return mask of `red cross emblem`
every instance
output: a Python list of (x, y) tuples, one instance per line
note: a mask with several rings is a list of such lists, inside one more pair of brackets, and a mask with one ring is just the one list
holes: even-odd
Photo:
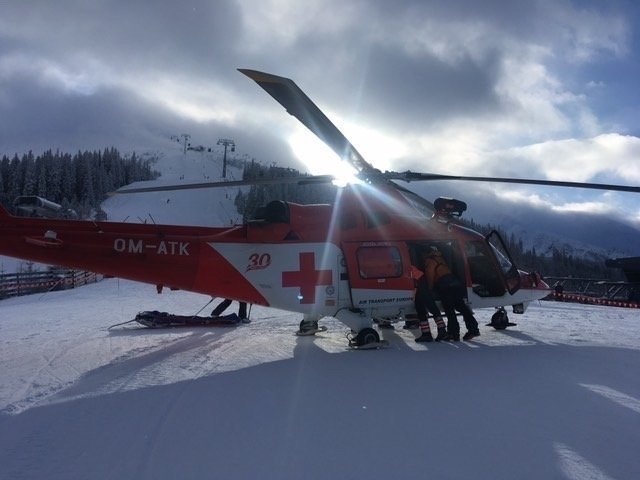
[(316, 270), (315, 265), (315, 253), (311, 252), (299, 253), (299, 263), (300, 267), (299, 271), (288, 271), (282, 273), (282, 287), (299, 287), (301, 297), (300, 304), (311, 304), (316, 302), (315, 286), (332, 285), (332, 270)]

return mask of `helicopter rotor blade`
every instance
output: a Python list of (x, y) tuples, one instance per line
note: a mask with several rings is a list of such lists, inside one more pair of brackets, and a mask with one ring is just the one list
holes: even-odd
[(154, 186), (146, 187), (122, 188), (110, 193), (110, 195), (168, 191), (187, 190), (209, 188), (234, 187), (261, 185), (288, 184), (296, 184), (301, 186), (330, 183), (335, 179), (332, 175), (318, 175), (314, 176), (299, 176), (241, 180), (235, 181), (194, 183), (174, 185)]
[(381, 172), (369, 164), (340, 131), (324, 114), (306, 94), (291, 79), (259, 71), (247, 69), (237, 69), (242, 73), (254, 81), (284, 107), (288, 113), (295, 117), (342, 158), (346, 160), (357, 169), (361, 178), (371, 182), (378, 180), (429, 181), (440, 180), (458, 180), (494, 183), (505, 183), (591, 189), (640, 193), (640, 187), (582, 182), (557, 181), (519, 178), (463, 176), (417, 173), (413, 172)]
[[(562, 181), (518, 178), (449, 175), (406, 171), (407, 172), (371, 172), (367, 175), (361, 174), (360, 177), (370, 183), (376, 183), (377, 181), (396, 180), (407, 182), (428, 181), (469, 181), (491, 183), (503, 183), (546, 186), (590, 189), (636, 193), (640, 193), (640, 187), (625, 185)], [(300, 186), (331, 183), (336, 178), (331, 175), (322, 175), (308, 176), (300, 176), (254, 179), (219, 182), (208, 182), (157, 186), (128, 188), (124, 187), (109, 194), (113, 195), (152, 192), (185, 190), (209, 188), (236, 187), (258, 185), (295, 184)]]
[(288, 113), (295, 117), (343, 159), (349, 162), (359, 172), (376, 170), (372, 165), (368, 163), (337, 127), (333, 124), (313, 101), (290, 79), (259, 71), (247, 69), (237, 69), (242, 73), (254, 81), (284, 107)]
[(502, 183), (521, 184), (562, 187), (591, 189), (611, 191), (616, 191), (636, 193), (640, 193), (640, 187), (625, 185), (607, 184), (584, 182), (558, 181), (520, 178), (490, 177), (447, 175), (423, 173), (419, 173), (409, 171), (399, 173), (389, 172), (388, 178), (394, 180), (402, 180), (407, 182), (420, 181), (455, 180), (484, 182), (489, 183)]
[[(578, 188), (640, 193), (640, 187), (622, 185), (502, 177), (483, 177), (411, 172), (382, 172), (368, 163), (344, 135), (306, 94), (291, 79), (251, 69), (239, 69), (237, 70), (254, 81), (284, 107), (288, 113), (296, 118), (343, 159), (349, 162), (359, 173), (360, 179), (368, 183), (387, 182), (397, 180), (408, 182), (421, 181), (452, 180), (533, 185)], [(290, 184), (305, 185), (329, 183), (335, 179), (332, 175), (317, 175), (260, 179), (250, 179), (238, 181), (212, 182), (146, 187), (122, 188), (108, 195), (226, 187), (279, 184)]]

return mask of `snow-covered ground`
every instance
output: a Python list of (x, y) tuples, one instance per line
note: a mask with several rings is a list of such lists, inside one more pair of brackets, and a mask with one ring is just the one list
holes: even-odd
[[(207, 304), (209, 297), (183, 292), (156, 293), (152, 286), (114, 279), (74, 290), (3, 300), (0, 304), (0, 479), (173, 479), (177, 478), (262, 479), (483, 478), (498, 479), (634, 479), (640, 475), (640, 381), (640, 311), (549, 302), (533, 304), (524, 316), (511, 316), (519, 325), (502, 333), (485, 326), (492, 311), (476, 311), (482, 334), (475, 343), (415, 344), (412, 333), (399, 328), (381, 333), (391, 344), (380, 351), (354, 351), (347, 349), (346, 328), (331, 318), (323, 321), (330, 329), (314, 337), (296, 337), (298, 315), (259, 307), (251, 309), (252, 323), (235, 327), (195, 327), (153, 331), (130, 324), (107, 330), (108, 325), (132, 319), (139, 310), (156, 309), (192, 315)], [(202, 311), (208, 315), (215, 301)]]
[[(153, 192), (110, 196), (101, 206), (107, 214), (110, 221), (140, 223), (140, 222), (181, 225), (228, 226), (242, 222), (242, 216), (238, 214), (234, 201), (239, 189), (238, 187)], [(218, 153), (198, 152), (189, 151), (186, 155), (172, 152), (160, 152), (156, 154), (159, 158), (152, 168), (162, 173), (160, 178), (150, 181), (132, 183), (129, 187), (177, 185), (196, 183), (225, 181), (222, 178), (222, 157)], [(242, 168), (227, 165), (226, 180), (242, 180)]]

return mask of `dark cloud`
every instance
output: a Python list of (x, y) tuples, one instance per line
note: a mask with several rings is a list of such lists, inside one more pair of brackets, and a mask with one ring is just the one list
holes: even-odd
[(456, 116), (480, 116), (488, 110), (496, 110), (501, 105), (494, 89), (499, 66), (499, 59), (492, 55), (479, 62), (467, 57), (453, 64), (443, 62), (433, 56), (423, 55), (418, 59), (387, 49), (380, 49), (371, 55), (363, 84), (364, 95), (371, 101), (371, 107), (379, 115), (390, 120), (404, 130), (423, 129), (431, 125), (447, 121)]
[(289, 147), (278, 134), (271, 133), (258, 125), (241, 125), (233, 126), (220, 122), (198, 122), (177, 116), (171, 112), (126, 90), (104, 89), (89, 95), (67, 92), (42, 84), (28, 77), (16, 78), (13, 83), (0, 82), (0, 88), (9, 90), (13, 93), (2, 106), (3, 114), (0, 118), (0, 155), (10, 156), (32, 150), (37, 153), (50, 149), (70, 152), (99, 149), (113, 146), (125, 152), (135, 151), (140, 152), (180, 148), (170, 141), (171, 136), (187, 132), (191, 135), (191, 144), (215, 148), (218, 138), (232, 138), (237, 146), (237, 153), (267, 164), (275, 163), (304, 169), (294, 158)]
[(545, 6), (569, 3), (565, 0), (484, 0), (480, 3), (476, 0), (434, 0), (430, 1), (398, 0), (391, 2), (383, 0), (377, 0), (375, 9), (371, 8), (371, 2), (366, 2), (367, 11), (375, 11), (380, 18), (396, 17), (409, 21), (417, 19), (422, 20), (469, 22), (476, 23), (484, 21), (494, 24), (502, 30), (506, 29), (523, 34), (534, 31), (537, 19), (541, 11), (545, 11)]
[(3, 88), (9, 88), (12, 93), (10, 100), (3, 105), (4, 114), (0, 118), (0, 148), (4, 153), (24, 150), (24, 145), (35, 150), (46, 148), (80, 149), (114, 145), (118, 147), (124, 144), (128, 146), (147, 141), (152, 129), (160, 130), (169, 126), (170, 122), (166, 115), (143, 103), (135, 96), (122, 91), (105, 89), (90, 95), (66, 92), (44, 85), (27, 77), (15, 79), (10, 85), (6, 82), (2, 84)]
[(15, 36), (22, 42), (23, 49), (34, 55), (42, 55), (68, 65), (74, 65), (78, 62), (88, 62), (94, 59), (109, 65), (115, 71), (127, 69), (148, 69), (174, 71), (186, 70), (190, 72), (206, 74), (228, 70), (230, 57), (239, 40), (241, 19), (239, 9), (234, 1), (221, 1), (193, 0), (182, 2), (163, 0), (148, 2), (141, 0), (133, 1), (89, 2), (38, 2), (36, 7), (33, 2), (17, 3), (5, 12), (5, 20), (22, 26)]

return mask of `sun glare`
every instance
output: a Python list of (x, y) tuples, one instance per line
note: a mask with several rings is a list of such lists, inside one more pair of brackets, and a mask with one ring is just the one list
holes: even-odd
[[(358, 182), (356, 169), (347, 162), (343, 160), (330, 148), (311, 132), (302, 126), (298, 126), (289, 138), (289, 144), (297, 158), (314, 174), (333, 174), (337, 179), (335, 183), (340, 186), (350, 183)], [(405, 152), (405, 148), (401, 142), (383, 135), (372, 129), (356, 125), (350, 124), (339, 129), (349, 132), (353, 145), (365, 159), (369, 163), (382, 171), (392, 169), (395, 159), (400, 158)]]
[(337, 186), (345, 186), (350, 183), (359, 183), (356, 169), (347, 162), (343, 160), (317, 137), (307, 130), (299, 127), (289, 138), (288, 142), (295, 156), (309, 169), (310, 173), (319, 175), (328, 174), (332, 175), (336, 178), (333, 183)]
[(344, 131), (348, 131), (352, 142), (356, 148), (370, 164), (382, 171), (389, 170), (395, 170), (396, 161), (404, 156), (408, 153), (407, 144), (397, 138), (391, 136), (384, 132), (358, 124), (344, 123)]

